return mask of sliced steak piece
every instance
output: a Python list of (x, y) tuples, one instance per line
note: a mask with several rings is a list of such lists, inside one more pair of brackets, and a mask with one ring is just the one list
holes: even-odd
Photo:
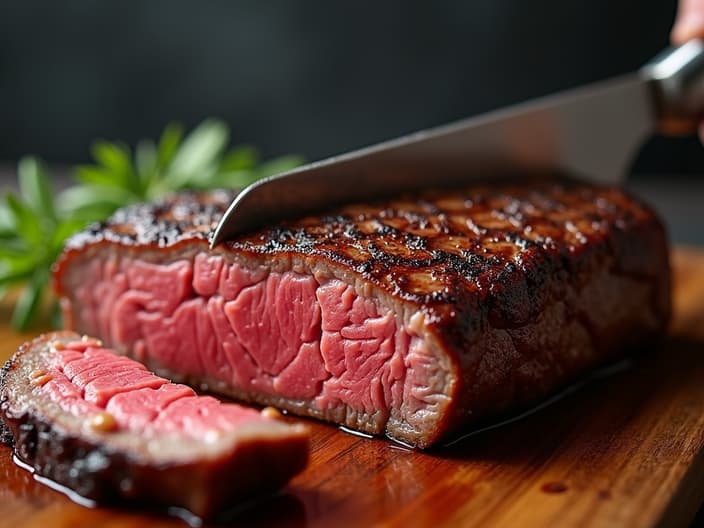
[(189, 387), (172, 383), (148, 371), (139, 363), (103, 348), (99, 342), (70, 332), (62, 332), (43, 336), (23, 345), (4, 367), (0, 381), (0, 425), (4, 424), (5, 440), (11, 440), (16, 455), (39, 475), (67, 487), (84, 497), (104, 503), (131, 501), (154, 507), (182, 507), (204, 519), (236, 505), (238, 501), (264, 491), (277, 490), (308, 463), (309, 431), (304, 425), (289, 425), (268, 417), (256, 410), (221, 402), (210, 396), (199, 396)]
[(651, 210), (620, 190), (573, 183), (545, 183), (475, 186), (460, 190), (430, 192), (372, 204), (355, 204), (263, 229), (208, 250), (208, 238), (233, 194), (181, 194), (157, 204), (132, 207), (72, 238), (54, 269), (66, 327), (97, 336), (160, 372), (196, 386), (247, 401), (271, 405), (425, 448), (471, 421), (535, 402), (594, 366), (623, 356), (632, 347), (646, 344), (664, 329), (670, 313), (670, 273), (664, 228)]

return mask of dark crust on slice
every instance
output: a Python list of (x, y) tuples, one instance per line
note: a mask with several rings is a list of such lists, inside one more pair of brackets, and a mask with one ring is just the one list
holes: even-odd
[[(381, 431), (424, 448), (454, 429), (488, 415), (538, 400), (596, 365), (622, 357), (630, 346), (646, 343), (665, 329), (670, 315), (670, 271), (665, 228), (652, 210), (620, 189), (566, 181), (487, 185), (479, 184), (456, 190), (430, 191), (375, 203), (340, 206), (326, 213), (293, 220), (241, 236), (216, 248), (218, 254), (231, 254), (267, 266), (295, 258), (344, 271), (382, 292), (394, 307), (423, 313), (427, 331), (440, 346), (437, 352), (452, 363), (450, 377), (457, 382), (446, 388), (450, 402), (446, 412), (431, 430), (405, 437), (392, 430)], [(71, 302), (71, 287), (63, 277), (75, 262), (106, 250), (138, 257), (147, 253), (151, 262), (167, 261), (180, 249), (207, 251), (207, 241), (234, 194), (219, 192), (208, 194), (180, 194), (157, 204), (134, 206), (72, 238), (56, 266), (53, 280), (58, 294)], [(617, 318), (608, 319), (622, 305), (629, 308)], [(289, 410), (316, 416), (300, 406)]]
[(79, 335), (68, 332), (59, 332), (39, 337), (23, 345), (3, 369), (3, 383), (0, 387), (0, 413), (13, 444), (15, 455), (38, 474), (72, 490), (81, 496), (105, 504), (129, 503), (154, 508), (181, 507), (206, 520), (232, 507), (239, 501), (280, 488), (291, 476), (304, 468), (307, 460), (308, 438), (298, 434), (291, 442), (282, 442), (272, 437), (258, 442), (246, 441), (235, 445), (236, 454), (226, 453), (220, 457), (184, 462), (154, 463), (143, 456), (117, 448), (108, 441), (101, 442), (88, 437), (79, 430), (70, 430), (58, 425), (44, 414), (40, 403), (33, 404), (33, 408), (18, 409), (13, 396), (28, 389), (26, 380), (11, 379), (12, 373), (27, 357), (55, 339), (78, 339)]
[[(8, 397), (4, 389), (6, 376), (8, 372), (12, 367), (13, 358), (11, 356), (5, 363), (0, 371), (0, 410)], [(0, 443), (7, 445), (12, 445), (13, 436), (11, 431), (2, 418), (2, 412), (0, 412)]]

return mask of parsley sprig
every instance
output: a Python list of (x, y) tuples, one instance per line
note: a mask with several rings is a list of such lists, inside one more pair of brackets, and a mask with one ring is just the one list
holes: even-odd
[(173, 122), (166, 127), (158, 141), (142, 140), (132, 149), (121, 142), (96, 141), (90, 150), (95, 163), (76, 167), (74, 173), (75, 184), (56, 194), (52, 188), (46, 166), (36, 157), (24, 157), (18, 164), (17, 173), (19, 193), (7, 193), (0, 205), (0, 300), (10, 287), (22, 285), (11, 319), (12, 326), (19, 331), (27, 330), (35, 321), (43, 303), (49, 296), (47, 290), (51, 266), (61, 252), (65, 241), (69, 236), (94, 221), (104, 220), (118, 208), (137, 202), (154, 200), (168, 193), (184, 189), (202, 189), (243, 187), (263, 177), (293, 168), (304, 161), (298, 156), (286, 156), (262, 162), (256, 149), (245, 144), (229, 149), (229, 128), (221, 121), (209, 118), (186, 135), (182, 126)]

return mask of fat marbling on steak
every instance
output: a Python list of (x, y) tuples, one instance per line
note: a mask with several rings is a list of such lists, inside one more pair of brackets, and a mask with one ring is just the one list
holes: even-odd
[(652, 210), (619, 189), (568, 182), (475, 185), (459, 190), (430, 191), (375, 203), (341, 206), (324, 213), (270, 226), (210, 249), (207, 243), (218, 220), (233, 197), (232, 193), (180, 194), (158, 203), (133, 206), (71, 238), (55, 268), (54, 277), (66, 327), (100, 337), (109, 345), (180, 381), (245, 401), (271, 405), (374, 434), (383, 434), (414, 446), (427, 447), (473, 421), (533, 403), (593, 367), (622, 356), (663, 331), (670, 313), (670, 276), (665, 229)]
[(42, 336), (24, 345), (6, 364), (0, 377), (0, 430), (3, 440), (13, 444), (16, 455), (38, 474), (65, 486), (84, 497), (104, 503), (131, 501), (152, 507), (182, 507), (206, 519), (260, 492), (275, 490), (304, 468), (308, 459), (309, 433), (306, 426), (285, 424), (256, 410), (198, 395), (189, 387), (172, 383), (148, 371), (142, 364), (103, 348), (100, 342), (69, 332), (60, 332)]

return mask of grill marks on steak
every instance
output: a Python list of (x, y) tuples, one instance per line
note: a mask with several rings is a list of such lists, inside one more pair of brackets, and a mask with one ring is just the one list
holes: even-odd
[(63, 332), (41, 337), (23, 346), (6, 364), (0, 384), (0, 423), (4, 423), (17, 455), (40, 475), (51, 479), (90, 499), (102, 502), (135, 501), (152, 506), (182, 506), (200, 517), (207, 517), (235, 505), (237, 501), (263, 491), (277, 489), (306, 466), (308, 452), (308, 430), (300, 425), (288, 425), (265, 416), (256, 410), (218, 401), (211, 396), (199, 396), (189, 387), (172, 383), (155, 375), (133, 360), (115, 354), (92, 339), (81, 339), (77, 334)]
[(370, 432), (386, 434), (417, 446), (428, 446), (453, 429), (483, 416), (534, 401), (598, 363), (623, 355), (629, 346), (645, 342), (664, 328), (670, 311), (668, 254), (664, 230), (653, 212), (620, 190), (567, 182), (533, 182), (523, 185), (474, 186), (461, 190), (432, 192), (371, 204), (355, 204), (258, 231), (208, 250), (207, 238), (232, 197), (226, 193), (182, 194), (155, 205), (143, 205), (121, 211), (110, 220), (73, 238), (56, 267), (55, 280), (67, 326), (88, 333), (95, 332), (120, 350), (184, 380), (243, 399), (275, 405)]

